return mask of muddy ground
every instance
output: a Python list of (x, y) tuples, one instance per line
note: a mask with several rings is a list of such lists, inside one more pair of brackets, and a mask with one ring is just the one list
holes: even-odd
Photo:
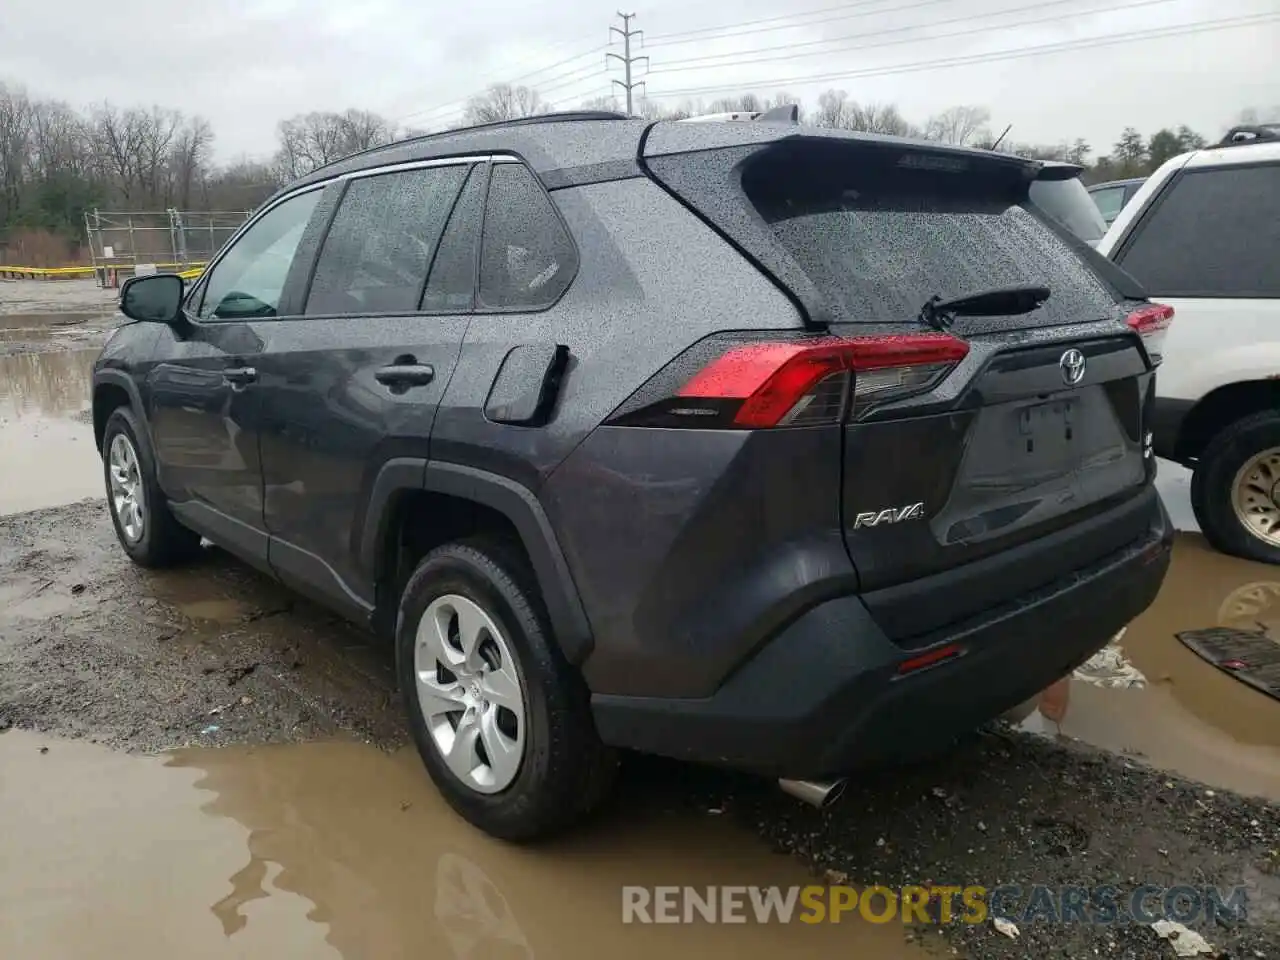
[[(1022, 729), (976, 733), (930, 763), (864, 775), (826, 812), (811, 810), (757, 780), (630, 757), (617, 798), (597, 821), (570, 838), (532, 850), (491, 842), (455, 819), (433, 791), (407, 741), (386, 655), (359, 633), (214, 548), (188, 569), (154, 574), (130, 566), (113, 541), (85, 410), (94, 344), (111, 325), (110, 298), (99, 291), (23, 292), (22, 310), (11, 310), (11, 284), (0, 284), (0, 620), (0, 834), (0, 956), (247, 956), (436, 957), (702, 956), (728, 949), (746, 958), (786, 956), (1155, 958), (1175, 955), (1146, 925), (1022, 922), (1017, 940), (1000, 935), (991, 924), (903, 928), (902, 924), (622, 926), (621, 886), (832, 882), (902, 884), (1244, 885), (1250, 915), (1243, 922), (1188, 923), (1230, 957), (1280, 957), (1280, 704), (1204, 664), (1174, 640), (1176, 630), (1257, 623), (1280, 635), (1280, 572), (1213, 554), (1194, 531), (1181, 535), (1160, 601), (1119, 638), (1114, 662), (1077, 676), (1062, 726), (1035, 715)], [(1189, 527), (1184, 476), (1170, 470), (1161, 481), (1174, 516)], [(37, 335), (52, 312), (93, 314), (71, 334)]]

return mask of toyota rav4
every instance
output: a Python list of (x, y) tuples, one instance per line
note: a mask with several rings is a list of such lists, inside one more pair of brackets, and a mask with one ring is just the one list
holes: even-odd
[(1029, 699), (1080, 664), (1154, 600), (1168, 565), (1172, 531), (1155, 489), (1150, 431), (1154, 348), (1170, 313), (1028, 197), (1042, 165), (1011, 156), (760, 120), (733, 124), (648, 123), (611, 114), (553, 115), (416, 138), (337, 161), (291, 184), (256, 212), (188, 289), (176, 275), (133, 278), (120, 293), (125, 323), (107, 343), (94, 371), (93, 417), (115, 529), (125, 552), (144, 567), (180, 562), (207, 539), (391, 640), (412, 732), (433, 782), (466, 819), (498, 837), (529, 838), (567, 826), (607, 792), (620, 748), (755, 771), (817, 801), (860, 766), (925, 752)]

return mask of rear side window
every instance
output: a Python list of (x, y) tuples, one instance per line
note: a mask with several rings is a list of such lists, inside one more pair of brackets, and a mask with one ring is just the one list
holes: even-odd
[(534, 310), (550, 306), (560, 297), (572, 279), (577, 265), (576, 249), (549, 197), (529, 170), (518, 163), (504, 163), (493, 167), (486, 208), (480, 268), (479, 305), (489, 309)]
[(430, 265), (446, 221), (469, 169), (466, 165), (420, 169), (356, 179), (349, 184), (323, 244), (305, 309), (307, 315), (413, 312), (417, 309)]
[(1240, 167), (1233, 166), (1187, 171), (1180, 175), (1141, 220), (1134, 236), (1116, 258), (1122, 267), (1137, 278), (1153, 296), (1268, 298), (1280, 297), (1280, 169), (1280, 164)]
[(1039, 325), (1095, 320), (1113, 312), (1116, 299), (1028, 202), (1027, 185), (1016, 168), (965, 159), (961, 169), (929, 168), (927, 159), (905, 165), (894, 152), (882, 149), (858, 151), (866, 156), (837, 157), (827, 150), (813, 150), (756, 164), (743, 174), (743, 189), (784, 247), (831, 306), (835, 319), (848, 322), (900, 322), (914, 319), (933, 295), (945, 299), (1013, 285), (1046, 285), (1053, 294), (1030, 322)]
[(1040, 180), (1033, 183), (1029, 192), (1031, 201), (1041, 210), (1054, 218), (1079, 238), (1091, 244), (1096, 244), (1106, 233), (1106, 223), (1084, 186), (1077, 177), (1061, 180)]

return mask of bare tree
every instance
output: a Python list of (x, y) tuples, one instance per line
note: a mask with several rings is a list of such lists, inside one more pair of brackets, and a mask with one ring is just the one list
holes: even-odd
[(358, 110), (348, 110), (344, 113), (313, 112), (281, 121), (277, 128), (280, 145), (275, 160), (279, 175), (286, 180), (295, 178), (350, 154), (392, 141), (395, 137), (394, 124), (376, 114)]
[(901, 116), (896, 106), (892, 104), (869, 104), (861, 105), (852, 103), (848, 105), (846, 128), (865, 132), (898, 136), (910, 136), (919, 132)]
[(137, 118), (140, 111), (135, 110), (121, 111), (109, 103), (105, 103), (94, 111), (92, 122), (93, 148), (95, 159), (105, 176), (112, 179), (123, 200), (127, 202), (137, 193), (139, 163), (142, 155), (142, 131), (138, 128)]
[(617, 98), (612, 96), (597, 96), (599, 97), (590, 98), (581, 102), (579, 109), (587, 111), (596, 111), (621, 112), (621, 106)]
[(464, 113), (464, 120), (467, 125), (515, 119), (549, 112), (550, 106), (544, 102), (537, 91), (528, 87), (503, 83), (490, 86), (484, 94), (475, 96), (468, 100)]
[(819, 127), (834, 129), (841, 129), (847, 127), (847, 115), (850, 104), (848, 98), (848, 94), (842, 90), (830, 89), (819, 95), (817, 110), (811, 114), (810, 119), (813, 124)]
[(138, 181), (146, 202), (150, 204), (160, 204), (166, 207), (171, 203), (169, 184), (164, 181), (169, 166), (170, 152), (184, 122), (182, 115), (176, 110), (163, 109), (157, 106), (148, 111), (126, 111), (129, 123), (135, 131), (138, 155), (136, 159)]
[(205, 174), (213, 141), (213, 132), (209, 123), (202, 118), (197, 117), (181, 128), (175, 137), (169, 155), (169, 169), (171, 202), (185, 209), (189, 209), (197, 186)]
[(990, 111), (981, 106), (954, 106), (932, 117), (926, 122), (924, 134), (927, 138), (949, 144), (964, 146), (970, 145), (989, 136)]
[(734, 97), (725, 97), (712, 101), (708, 108), (709, 113), (748, 112), (759, 112), (762, 108), (762, 101), (755, 93), (747, 93)]
[(27, 173), (31, 158), (30, 121), (31, 115), (31, 103), (25, 91), (10, 89), (0, 84), (0, 221), (9, 219), (21, 204), (21, 185)]

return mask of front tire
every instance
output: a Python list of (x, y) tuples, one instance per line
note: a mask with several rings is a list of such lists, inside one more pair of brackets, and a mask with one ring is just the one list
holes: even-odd
[(151, 568), (168, 567), (189, 559), (199, 551), (200, 536), (182, 526), (173, 516), (156, 478), (153, 458), (143, 432), (131, 410), (123, 406), (113, 410), (105, 423), (102, 446), (103, 469), (109, 509), (118, 540), (126, 553), (136, 564)]
[(510, 841), (530, 840), (554, 834), (582, 819), (604, 798), (616, 769), (616, 757), (597, 739), (585, 683), (552, 642), (533, 577), (518, 552), (501, 543), (480, 541), (442, 545), (422, 559), (403, 592), (396, 632), (398, 677), (415, 743), (432, 780), (454, 810), (485, 833)]
[(1265, 411), (1241, 419), (1229, 425), (1215, 435), (1199, 458), (1192, 477), (1191, 498), (1196, 519), (1210, 544), (1223, 553), (1270, 564), (1280, 563), (1280, 412)]

